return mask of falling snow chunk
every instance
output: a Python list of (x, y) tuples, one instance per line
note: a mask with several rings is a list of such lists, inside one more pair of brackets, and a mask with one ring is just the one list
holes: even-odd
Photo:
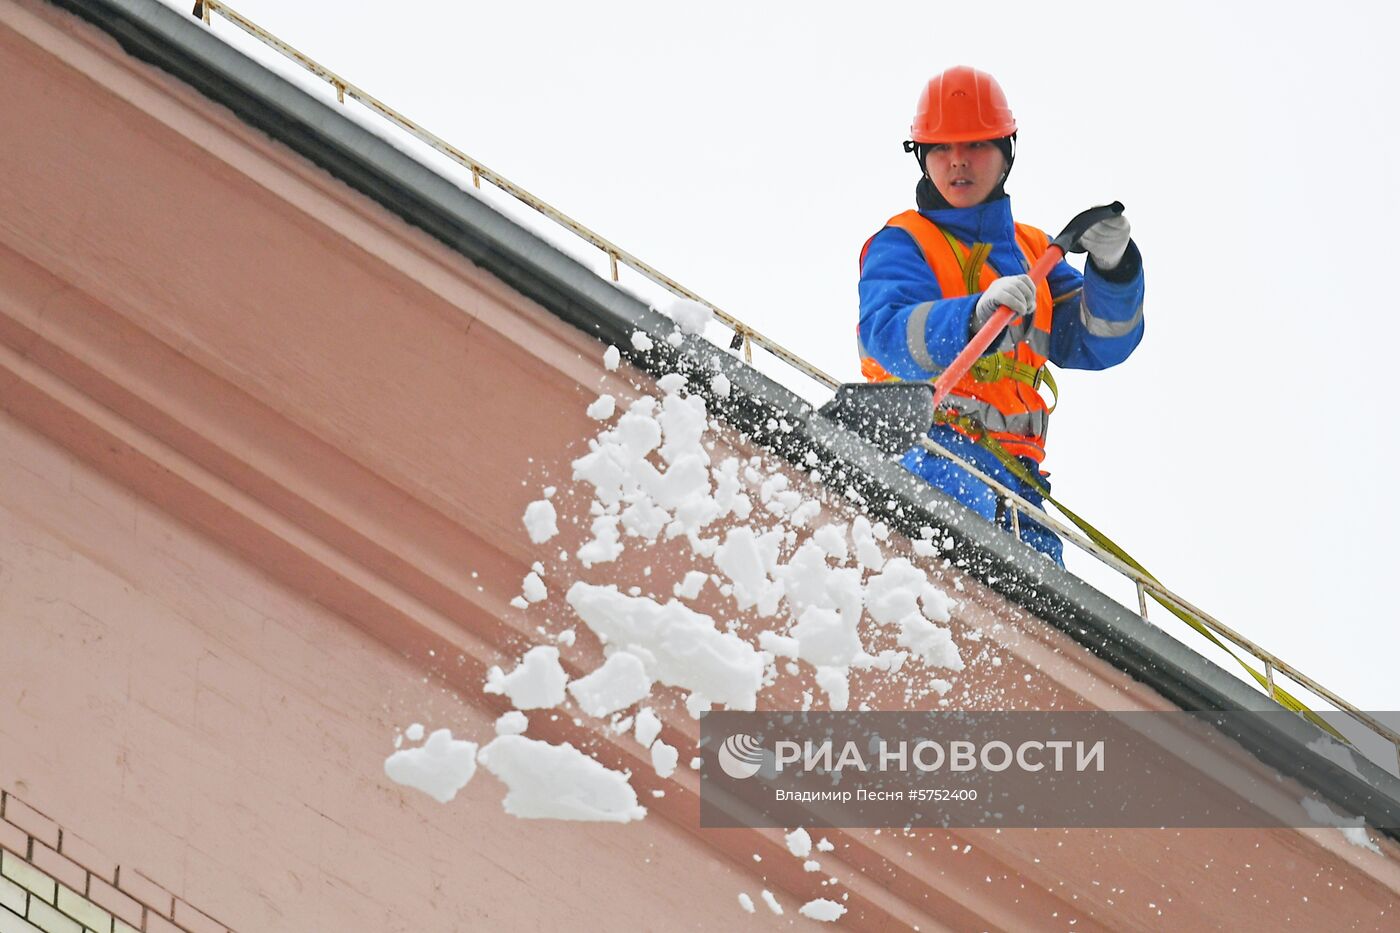
[(951, 611), (954, 605), (952, 599), (942, 590), (928, 583), (924, 583), (920, 597), (920, 602), (924, 616), (933, 622), (948, 622), (951, 618)]
[(585, 713), (600, 718), (630, 706), (650, 694), (653, 682), (646, 674), (643, 663), (636, 655), (622, 651), (613, 654), (594, 672), (569, 684), (568, 689)]
[(755, 710), (757, 690), (762, 686), (763, 666), (762, 656), (738, 636), (718, 631), (714, 620), (673, 600), (662, 605), (647, 597), (629, 597), (619, 592), (616, 586), (595, 586), (576, 581), (567, 592), (567, 601), (584, 622), (606, 642), (625, 648), (638, 645), (655, 660), (647, 665), (649, 676), (660, 682), (694, 691), (736, 710)]
[(545, 499), (530, 502), (525, 511), (523, 521), (532, 542), (536, 544), (541, 544), (558, 534), (557, 521), (557, 514), (552, 503)]
[(650, 351), (655, 345), (648, 335), (640, 331), (635, 331), (631, 336), (631, 344), (633, 348), (639, 351), (644, 352)]
[(838, 561), (845, 561), (848, 556), (848, 548), (846, 538), (846, 527), (842, 525), (824, 525), (813, 534), (813, 540), (824, 552), (827, 556)]
[(885, 560), (884, 555), (876, 540), (876, 535), (869, 521), (862, 515), (858, 515), (853, 521), (851, 527), (851, 537), (854, 544), (857, 561), (864, 567), (876, 571), (882, 570)]
[(659, 309), (676, 324), (684, 334), (695, 335), (702, 334), (706, 326), (713, 318), (713, 312), (708, 306), (690, 299), (678, 298), (663, 309)]
[(603, 421), (612, 417), (615, 412), (616, 406), (614, 397), (609, 394), (603, 394), (587, 407), (586, 412), (587, 416), (596, 420)]
[(714, 564), (733, 581), (735, 598), (739, 609), (744, 610), (756, 605), (760, 616), (767, 617), (775, 614), (783, 593), (782, 585), (771, 580), (768, 575), (775, 568), (782, 536), (777, 530), (757, 536), (751, 527), (741, 526), (729, 530), (722, 545), (715, 551)]
[(698, 692), (693, 692), (685, 698), (685, 706), (688, 713), (691, 717), (698, 720), (704, 713), (709, 711), (712, 707), (712, 702), (702, 694)]
[(521, 818), (616, 822), (627, 822), (644, 818), (647, 810), (640, 805), (626, 775), (609, 769), (569, 744), (555, 745), (517, 735), (498, 736), (478, 753), (478, 762), (510, 788), (503, 803), (506, 812)]
[(610, 371), (616, 371), (620, 362), (620, 352), (616, 346), (609, 345), (605, 351), (603, 356), (603, 360), (605, 368)]
[(738, 900), (741, 907), (746, 912), (751, 914), (755, 913), (755, 906), (751, 897), (746, 893), (742, 892), (738, 894)]
[(434, 731), (423, 746), (396, 751), (385, 760), (384, 769), (387, 776), (398, 784), (415, 788), (443, 803), (451, 801), (459, 790), (473, 778), (476, 767), (477, 743), (453, 739), (450, 729), (440, 729)]
[(887, 671), (893, 674), (899, 672), (909, 657), (909, 652), (891, 649), (884, 649), (874, 658), (871, 666), (877, 669)]
[(619, 540), (618, 524), (619, 520), (617, 516), (601, 515), (594, 519), (591, 528), (594, 537), (579, 548), (575, 555), (586, 568), (598, 563), (611, 562), (621, 555), (623, 547)]
[[(709, 458), (700, 441), (707, 427), (707, 413), (704, 401), (700, 396), (680, 396), (673, 393), (665, 397), (657, 418), (665, 435), (666, 441), (661, 450), (662, 457), (669, 464), (678, 464), (684, 460), (698, 459), (708, 468)], [(708, 481), (705, 485), (708, 494)]]
[(818, 851), (827, 852), (834, 851), (835, 847), (826, 837), (822, 837), (816, 844), (816, 848)]
[[(794, 638), (779, 635), (771, 631), (764, 631), (759, 634), (759, 644), (761, 649), (778, 657), (787, 657), (794, 658), (799, 657), (800, 649), (799, 642)], [(790, 673), (796, 672), (796, 665), (789, 665)]]
[(530, 603), (540, 602), (546, 598), (547, 590), (538, 572), (531, 571), (524, 579), (522, 583), (523, 596)]
[(628, 535), (654, 542), (672, 519), (671, 514), (665, 509), (658, 506), (648, 497), (643, 497), (630, 504), (621, 512), (621, 526)]
[(710, 379), (710, 386), (715, 395), (722, 398), (728, 398), (731, 393), (731, 382), (723, 373), (717, 373)]
[(803, 864), (804, 871), (809, 872), (816, 872), (821, 870), (821, 866), (819, 862), (815, 860), (806, 860)]
[(835, 667), (846, 667), (865, 656), (857, 632), (856, 619), (845, 617), (837, 611), (816, 606), (810, 606), (803, 610), (796, 623), (791, 630), (791, 636), (798, 644), (798, 656), (818, 666)]
[(657, 381), (657, 385), (662, 391), (668, 395), (679, 393), (686, 388), (687, 380), (683, 374), (677, 373), (669, 373), (664, 375)]
[(498, 667), (493, 666), (489, 671), (484, 689), (486, 693), (503, 694), (509, 697), (513, 705), (520, 709), (546, 708), (559, 705), (565, 698), (566, 673), (560, 665), (558, 648), (551, 646), (538, 646), (528, 650), (514, 671), (507, 675)]
[(635, 730), (634, 734), (637, 741), (644, 747), (650, 746), (660, 732), (662, 724), (660, 720), (650, 708), (644, 708), (636, 715)]
[(764, 902), (775, 915), (783, 915), (783, 909), (774, 896), (769, 890), (765, 889), (761, 892), (761, 896)]
[(692, 570), (686, 573), (682, 582), (673, 586), (673, 594), (680, 598), (692, 600), (697, 598), (708, 577), (703, 571)]
[(957, 647), (948, 629), (934, 625), (918, 614), (911, 614), (900, 621), (900, 632), (897, 638), (897, 645), (908, 648), (928, 665), (958, 671), (963, 670), (964, 666)]
[(800, 914), (811, 919), (826, 922), (833, 922), (839, 919), (846, 912), (846, 908), (840, 904), (828, 899), (823, 898), (810, 901), (802, 905), (799, 909)]
[(785, 835), (784, 839), (789, 852), (796, 857), (805, 857), (810, 854), (812, 847), (812, 841), (805, 828), (799, 828)]
[(923, 571), (913, 566), (906, 558), (896, 558), (889, 561), (879, 573), (873, 574), (867, 581), (865, 593), (865, 606), (871, 617), (880, 624), (890, 624), (919, 611), (918, 602), (923, 587), (927, 585), (927, 577)]
[(414, 722), (405, 731), (404, 736), (411, 741), (421, 741), (425, 733), (425, 729), (423, 724)]
[(679, 757), (678, 750), (662, 741), (658, 740), (651, 744), (650, 749), (651, 761), (657, 775), (662, 778), (668, 778), (675, 772)]
[(797, 528), (805, 527), (822, 512), (822, 504), (816, 500), (806, 499), (795, 509), (789, 517), (790, 523)]
[(510, 605), (519, 609), (528, 609), (529, 603), (523, 598), (518, 596), (510, 599)]
[(772, 514), (780, 518), (793, 514), (803, 502), (802, 494), (794, 490), (787, 490), (776, 493), (766, 505), (767, 510)]
[(816, 674), (817, 684), (828, 694), (828, 705), (832, 711), (845, 711), (849, 703), (849, 673), (847, 669), (842, 667), (818, 667)]
[(525, 714), (517, 710), (511, 710), (499, 717), (495, 723), (495, 730), (497, 735), (513, 735), (523, 733), (528, 727), (528, 719)]

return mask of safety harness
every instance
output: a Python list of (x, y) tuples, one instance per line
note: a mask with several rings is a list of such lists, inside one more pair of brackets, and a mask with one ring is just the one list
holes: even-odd
[[(1054, 400), (1046, 412), (1053, 412), (1058, 403), (1058, 390), (1047, 364), (1036, 365), (1016, 360), (1013, 356), (1003, 353), (980, 357), (971, 370), (977, 382), (988, 383), (1008, 378), (1027, 385), (1038, 391), (1042, 383), (1048, 387)], [(981, 290), (982, 271), (992, 251), (992, 244), (979, 242), (968, 248), (943, 227), (934, 225), (944, 238), (957, 261), (962, 272), (966, 294), (971, 294)], [(1018, 233), (1025, 232), (1023, 227)]]
[[(1048, 418), (1058, 401), (1058, 387), (1046, 368), (1055, 301), (1046, 282), (1037, 286), (1036, 310), (1028, 318), (1017, 318), (996, 352), (978, 359), (968, 374), (955, 385), (948, 401), (958, 414), (970, 417), (1012, 453), (1038, 462), (1044, 458), (1044, 442)], [(902, 230), (913, 239), (938, 282), (942, 298), (953, 298), (985, 291), (1001, 273), (988, 262), (993, 248), (990, 243), (963, 244), (951, 233), (917, 211), (906, 211), (890, 219), (886, 226)], [(907, 336), (910, 356), (931, 374), (939, 371), (929, 352), (919, 317), (931, 313), (932, 301), (913, 309)], [(1034, 263), (1049, 247), (1046, 233), (1026, 224), (1015, 224), (1015, 244), (1026, 264)], [(870, 381), (898, 381), (865, 348), (856, 329), (864, 377)], [(1055, 404), (1048, 405), (1038, 392), (1042, 384), (1048, 386)], [(956, 430), (966, 434), (960, 419), (946, 421)], [(1078, 292), (1059, 298), (1066, 301)]]

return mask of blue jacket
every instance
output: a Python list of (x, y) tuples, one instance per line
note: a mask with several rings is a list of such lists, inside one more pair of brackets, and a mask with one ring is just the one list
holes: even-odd
[[(915, 362), (908, 345), (907, 322), (916, 305), (933, 300), (924, 335), (929, 355), (940, 368), (948, 365), (969, 340), (969, 321), (980, 294), (944, 299), (937, 280), (914, 240), (904, 230), (886, 227), (870, 240), (864, 258), (860, 283), (860, 337), (866, 349), (888, 372), (901, 378), (927, 380), (935, 376)], [(1128, 357), (1142, 339), (1144, 282), (1141, 255), (1131, 242), (1121, 263), (1109, 273), (1102, 273), (1090, 261), (1083, 276), (1063, 260), (1051, 271), (1048, 281), (1056, 306), (1052, 324), (1049, 359), (1059, 367), (1096, 370), (1116, 365)], [(1017, 244), (1009, 200), (1004, 198), (970, 208), (921, 211), (967, 246), (979, 241), (993, 244), (989, 262), (1002, 276), (1029, 271)], [(989, 521), (1012, 527), (991, 489), (951, 461), (916, 448), (906, 453), (902, 464)], [(1042, 503), (1039, 493), (1016, 478), (992, 453), (945, 425), (932, 428), (930, 437), (1036, 504)], [(1021, 540), (1063, 564), (1061, 543), (1053, 532), (1026, 517), (1020, 521)], [(1039, 465), (1025, 458), (1023, 462), (1034, 472)]]
[[(916, 363), (908, 346), (907, 325), (912, 310), (922, 302), (936, 301), (927, 318), (925, 338), (930, 357), (941, 367), (948, 365), (969, 340), (969, 322), (980, 293), (944, 300), (937, 280), (914, 240), (902, 229), (886, 227), (873, 237), (866, 250), (859, 286), (861, 339), (867, 351), (891, 374), (904, 379), (930, 379), (935, 375)], [(1100, 370), (1124, 361), (1142, 339), (1144, 282), (1141, 258), (1136, 245), (1131, 243), (1121, 263), (1109, 273), (1100, 272), (1089, 262), (1084, 276), (1063, 260), (1049, 273), (1049, 285), (1057, 306), (1053, 321), (1049, 360), (1062, 368)], [(1009, 197), (970, 207), (920, 212), (968, 246), (978, 241), (992, 244), (989, 263), (1001, 276), (1029, 271), (1016, 243)]]

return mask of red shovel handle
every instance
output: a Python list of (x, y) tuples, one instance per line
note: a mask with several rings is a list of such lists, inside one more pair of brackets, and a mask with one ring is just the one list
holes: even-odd
[[(933, 406), (936, 411), (956, 383), (960, 381), (997, 338), (1017, 312), (1002, 304), (934, 382)], [(1027, 274), (1036, 285), (1044, 281), (1049, 272), (1064, 256), (1064, 250), (1053, 242)]]

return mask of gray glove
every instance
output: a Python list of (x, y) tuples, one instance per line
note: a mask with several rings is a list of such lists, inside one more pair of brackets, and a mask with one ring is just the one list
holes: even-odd
[(1126, 217), (1120, 214), (1100, 221), (1092, 226), (1081, 235), (1079, 242), (1087, 251), (1098, 269), (1105, 272), (1113, 269), (1118, 265), (1126, 251), (1130, 239), (1131, 227)]
[(1004, 276), (994, 280), (977, 301), (971, 319), (971, 329), (974, 334), (989, 320), (1000, 305), (1005, 305), (1021, 316), (1028, 317), (1034, 313), (1036, 301), (1036, 286), (1027, 274)]

